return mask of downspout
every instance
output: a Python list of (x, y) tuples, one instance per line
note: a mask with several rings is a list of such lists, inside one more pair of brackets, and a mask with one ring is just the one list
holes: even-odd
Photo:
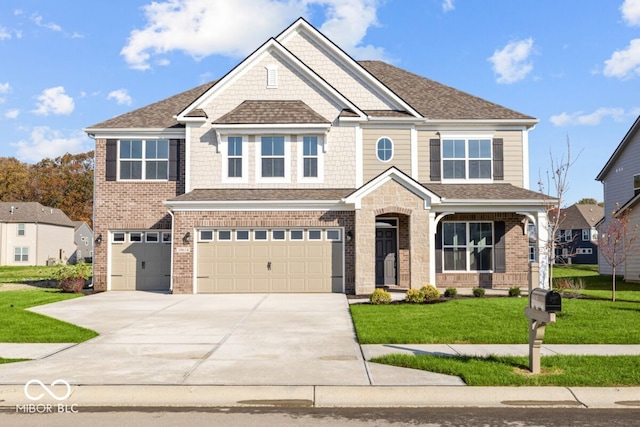
[(170, 244), (171, 248), (170, 263), (170, 291), (172, 295), (173, 293), (173, 269), (174, 263), (173, 265), (174, 247), (174, 215), (170, 209), (168, 209), (168, 212), (171, 217), (171, 240)]

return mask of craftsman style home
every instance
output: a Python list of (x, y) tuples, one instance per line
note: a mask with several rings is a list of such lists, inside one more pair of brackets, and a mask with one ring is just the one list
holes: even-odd
[(538, 120), (379, 61), (356, 61), (303, 19), (299, 19), (275, 38), (270, 39), (220, 79), (84, 129), (96, 142), (94, 228), (94, 287), (103, 290), (163, 290), (178, 293), (261, 292), (331, 292), (369, 294), (378, 286), (417, 288), (430, 283), (438, 287), (506, 287), (544, 284), (545, 279), (529, 261), (529, 224), (535, 224), (543, 242), (547, 235), (544, 196), (528, 190), (528, 133)]
[[(603, 183), (604, 195), (604, 220), (601, 225), (601, 229), (606, 229), (606, 225), (610, 220), (613, 212), (621, 213), (629, 211), (630, 231), (635, 226), (640, 224), (640, 115), (628, 131), (595, 179)], [(617, 266), (617, 274), (624, 274), (624, 281), (640, 282), (640, 251), (634, 249), (630, 251), (625, 263)], [(612, 268), (600, 255), (599, 260), (599, 270), (601, 274), (612, 274)]]

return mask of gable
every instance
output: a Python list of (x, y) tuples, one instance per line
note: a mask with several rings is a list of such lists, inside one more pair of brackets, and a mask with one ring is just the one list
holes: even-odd
[(633, 165), (640, 165), (640, 144), (638, 134), (638, 130), (640, 130), (640, 115), (630, 128), (617, 147), (603, 168), (596, 177), (596, 180), (603, 182), (611, 171), (616, 169), (621, 163), (629, 163)]

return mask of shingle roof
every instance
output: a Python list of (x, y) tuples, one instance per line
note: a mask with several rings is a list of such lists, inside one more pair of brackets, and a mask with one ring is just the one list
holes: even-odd
[(298, 100), (248, 100), (243, 102), (237, 107), (213, 122), (215, 124), (287, 124), (291, 123), (302, 124), (309, 124), (318, 123), (327, 124), (331, 122), (320, 115), (303, 102)]
[(58, 209), (46, 207), (37, 202), (0, 202), (0, 222), (15, 223), (39, 223), (56, 225), (74, 228), (74, 223), (69, 219), (65, 213)]
[(603, 218), (604, 214), (604, 208), (600, 206), (591, 204), (575, 204), (565, 209), (561, 209), (561, 211), (564, 216), (561, 223), (561, 228), (566, 229), (585, 229), (595, 227), (595, 224)]
[(360, 65), (424, 116), (429, 119), (441, 119), (445, 120), (460, 119), (518, 119), (535, 120), (534, 118), (509, 109), (461, 91), (380, 61), (359, 61)]
[(353, 189), (197, 189), (169, 200), (171, 202), (230, 201), (296, 201), (301, 200), (306, 201), (339, 200), (353, 191)]
[(536, 192), (506, 183), (476, 184), (452, 184), (430, 183), (422, 183), (422, 185), (434, 193), (446, 200), (472, 200), (476, 199), (489, 200), (544, 200), (549, 198), (549, 196)]
[(184, 127), (184, 125), (177, 122), (174, 117), (214, 85), (217, 81), (212, 81), (165, 99), (88, 127), (87, 131), (94, 129), (142, 128), (160, 129), (169, 128)]

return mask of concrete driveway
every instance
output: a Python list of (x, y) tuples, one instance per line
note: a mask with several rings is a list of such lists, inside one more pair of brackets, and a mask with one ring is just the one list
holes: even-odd
[(59, 378), (75, 384), (279, 385), (360, 385), (451, 384), (452, 377), (367, 363), (357, 342), (345, 294), (271, 294), (175, 295), (141, 292), (107, 292), (34, 308), (36, 312), (95, 330), (101, 335), (87, 342), (75, 345), (41, 359), (20, 363), (0, 365), (0, 384), (24, 384), (33, 378), (51, 382)]

